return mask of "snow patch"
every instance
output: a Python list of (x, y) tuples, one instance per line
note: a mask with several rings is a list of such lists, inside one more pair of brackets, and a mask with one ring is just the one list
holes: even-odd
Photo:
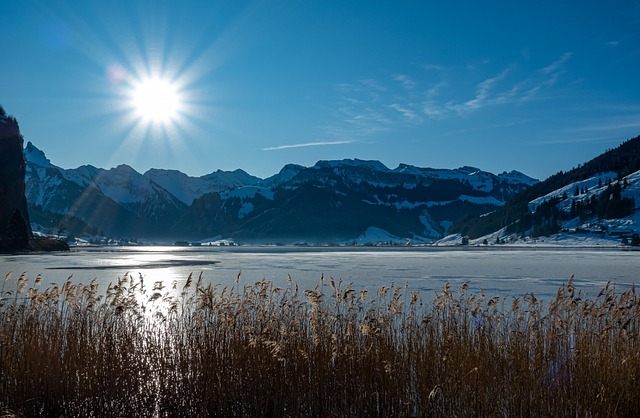
[(243, 218), (254, 210), (254, 206), (253, 203), (249, 202), (244, 202), (238, 212), (238, 219), (243, 219)]
[(194, 242), (201, 246), (235, 246), (237, 245), (232, 238), (222, 238), (220, 235), (215, 237), (209, 238)]
[(479, 204), (477, 205), (486, 204), (498, 206), (503, 206), (504, 202), (501, 201), (492, 196), (488, 196), (482, 197), (474, 196), (460, 195), (458, 200), (466, 201), (470, 203)]
[(436, 238), (442, 235), (441, 234), (438, 230), (435, 229), (433, 225), (433, 221), (430, 216), (426, 215), (422, 215), (418, 217), (420, 221), (424, 226), (425, 227), (423, 233), (425, 236), (435, 238)]
[(463, 240), (463, 236), (460, 234), (451, 234), (433, 243), (434, 246), (457, 246), (462, 245)]

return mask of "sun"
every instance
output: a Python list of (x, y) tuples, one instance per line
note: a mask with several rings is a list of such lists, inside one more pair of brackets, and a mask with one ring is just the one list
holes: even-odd
[(176, 84), (167, 79), (156, 77), (151, 77), (135, 82), (132, 87), (131, 98), (131, 103), (134, 110), (138, 117), (150, 123), (157, 124), (167, 124), (172, 122), (179, 116), (182, 106), (182, 99)]

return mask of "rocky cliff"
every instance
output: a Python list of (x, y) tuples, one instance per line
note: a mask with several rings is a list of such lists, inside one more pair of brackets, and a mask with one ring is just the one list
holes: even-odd
[(30, 225), (25, 194), (25, 185), (26, 163), (23, 151), (23, 139), (16, 119), (6, 114), (4, 110), (0, 105), (0, 250), (21, 250), (26, 248), (32, 233)]

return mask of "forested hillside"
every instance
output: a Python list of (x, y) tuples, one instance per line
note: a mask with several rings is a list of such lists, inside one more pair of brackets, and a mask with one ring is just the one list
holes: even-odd
[[(606, 190), (597, 197), (591, 196), (587, 201), (581, 200), (566, 214), (560, 213), (557, 208), (559, 201), (551, 199), (537, 207), (534, 213), (530, 212), (529, 203), (567, 185), (585, 180), (603, 173), (615, 173), (616, 179), (621, 179), (630, 174), (640, 170), (640, 136), (626, 141), (616, 148), (604, 153), (584, 164), (565, 172), (561, 171), (523, 191), (507, 201), (505, 205), (488, 214), (477, 216), (465, 216), (451, 226), (450, 233), (459, 233), (474, 239), (507, 227), (508, 232), (519, 233), (532, 230), (532, 235), (548, 235), (558, 231), (561, 218), (568, 216), (580, 216), (583, 220), (591, 217), (595, 218), (622, 217), (633, 211), (633, 203), (622, 196), (621, 191), (626, 183), (605, 184)], [(578, 190), (572, 193), (577, 196), (582, 190)], [(569, 195), (560, 197), (568, 199)]]

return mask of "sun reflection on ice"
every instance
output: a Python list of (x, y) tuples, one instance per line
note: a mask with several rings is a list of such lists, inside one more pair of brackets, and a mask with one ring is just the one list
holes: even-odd
[(189, 289), (193, 282), (193, 276), (183, 277), (183, 273), (178, 268), (170, 267), (147, 269), (138, 271), (134, 270), (126, 273), (118, 279), (116, 284), (110, 284), (106, 292), (108, 302), (117, 309), (121, 307), (128, 312), (134, 313), (152, 329), (168, 324), (173, 316), (174, 320), (181, 312), (182, 308), (190, 293)]

